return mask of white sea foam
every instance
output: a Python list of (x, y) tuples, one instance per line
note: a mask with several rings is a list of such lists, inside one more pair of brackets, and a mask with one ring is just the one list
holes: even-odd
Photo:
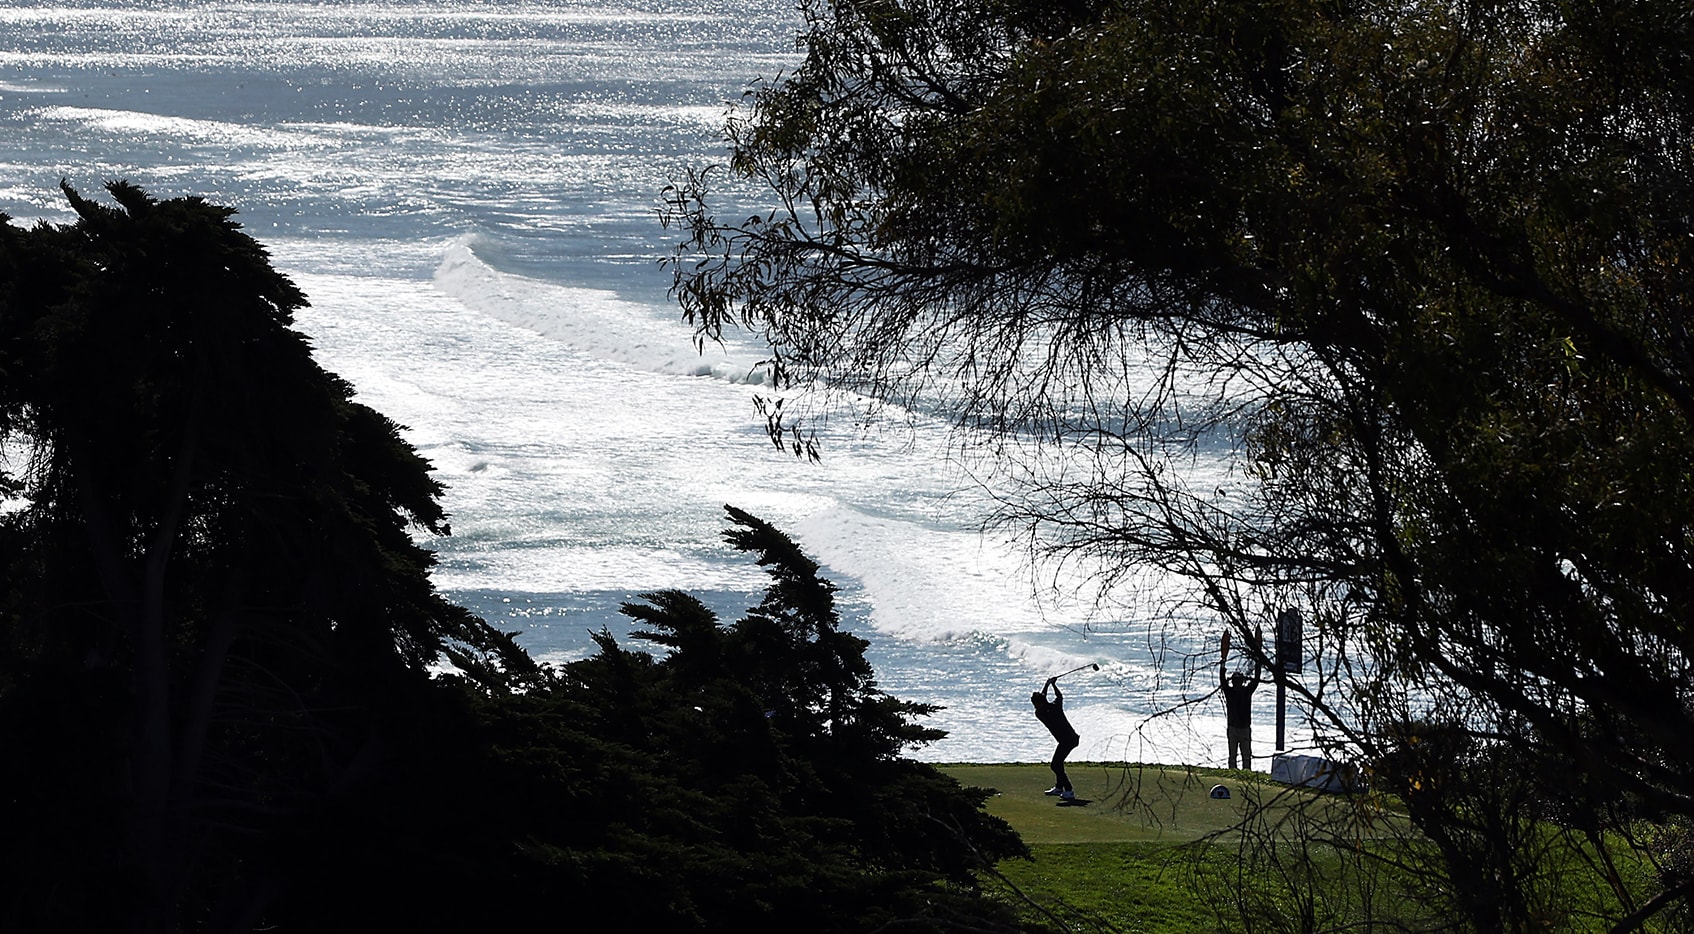
[(865, 514), (847, 507), (837, 506), (812, 515), (794, 529), (796, 535), (832, 567), (854, 576), (866, 586), (878, 630), (901, 637), (943, 642), (978, 632), (998, 634), (1039, 625), (1028, 606), (1028, 592), (1006, 578), (1010, 569), (1002, 556), (992, 554), (976, 532), (927, 527), (909, 520)]
[(710, 343), (698, 349), (678, 320), (656, 320), (650, 307), (623, 301), (608, 292), (557, 285), (499, 272), (475, 255), (472, 236), (452, 242), (435, 274), (436, 286), (473, 309), (599, 357), (659, 373), (712, 377), (735, 383), (764, 384), (767, 376), (755, 351), (745, 347), (725, 347)]
[(617, 607), (642, 591), (678, 587), (704, 595), (726, 616), (741, 612), (766, 583), (763, 572), (722, 540), (725, 503), (747, 509), (793, 535), (838, 585), (844, 625), (869, 639), (880, 683), (903, 698), (946, 706), (934, 722), (954, 735), (918, 755), (937, 761), (1046, 760), (1052, 745), (1029, 711), (1028, 693), (1056, 673), (1098, 662), (1064, 682), (1067, 708), (1085, 741), (1075, 757), (1220, 761), (1222, 730), (1199, 636), (1167, 649), (1152, 636), (1208, 623), (1159, 617), (1165, 583), (1149, 579), (1101, 604), (1078, 594), (1088, 576), (1072, 569), (1032, 573), (1018, 549), (976, 528), (991, 499), (948, 454), (968, 445), (923, 411), (819, 422), (825, 460), (812, 465), (772, 448), (750, 397), (765, 393), (762, 348), (750, 342), (698, 351), (672, 305), (656, 300), (653, 260), (670, 249), (651, 212), (670, 167), (721, 161), (716, 122), (745, 83), (793, 65), (795, 12), (786, 0), (700, 0), (680, 16), (661, 0), (467, 3), (439, 0), (364, 2), (67, 0), (50, 5), (0, 7), (0, 210), (16, 218), (72, 219), (56, 184), (64, 176), (92, 197), (107, 178), (127, 178), (161, 198), (190, 193), (232, 206), (313, 301), (298, 317), (322, 364), (353, 382), (360, 399), (399, 422), (445, 483), (454, 536), (428, 541), (440, 554), (436, 583), (552, 661), (592, 652), (588, 631), (627, 623)]

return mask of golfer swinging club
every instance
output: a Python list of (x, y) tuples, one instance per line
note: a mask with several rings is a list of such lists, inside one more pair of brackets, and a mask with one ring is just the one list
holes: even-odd
[[(1063, 698), (1057, 684), (1057, 676), (1047, 680), (1041, 692), (1032, 693), (1031, 698), (1036, 717), (1044, 724), (1058, 742), (1050, 764), (1055, 777), (1055, 785), (1044, 794), (1051, 796), (1056, 795), (1066, 802), (1075, 798), (1074, 790), (1065, 770), (1064, 762), (1069, 753), (1079, 745), (1080, 737), (1068, 721), (1063, 710)], [(1047, 693), (1050, 689), (1053, 695), (1053, 701), (1047, 700)]]

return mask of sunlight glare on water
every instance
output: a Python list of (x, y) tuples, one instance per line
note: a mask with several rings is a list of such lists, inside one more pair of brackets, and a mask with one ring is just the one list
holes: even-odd
[(934, 723), (953, 735), (918, 755), (949, 761), (1045, 760), (1052, 745), (1029, 711), (1028, 696), (1049, 675), (1093, 661), (1102, 671), (1067, 680), (1067, 705), (1085, 740), (1078, 758), (1222, 759), (1221, 703), (1150, 722), (1152, 712), (1204, 697), (1216, 680), (1192, 620), (1157, 619), (1067, 600), (1068, 577), (1028, 567), (1017, 549), (976, 530), (990, 501), (949, 454), (962, 443), (926, 414), (897, 412), (867, 428), (846, 417), (826, 426), (824, 462), (813, 465), (772, 448), (751, 402), (761, 388), (760, 348), (740, 336), (700, 357), (664, 292), (671, 237), (655, 219), (662, 188), (684, 168), (722, 159), (717, 126), (750, 81), (794, 67), (796, 15), (788, 1), (567, 0), (320, 2), (200, 0), (21, 2), (0, 8), (0, 208), (18, 221), (70, 222), (59, 179), (92, 196), (109, 179), (129, 179), (156, 197), (195, 195), (230, 207), (312, 299), (298, 320), (324, 365), (356, 385), (360, 399), (398, 421), (445, 482), (454, 535), (439, 541), (438, 585), (551, 661), (583, 657), (597, 629), (628, 632), (619, 605), (655, 588), (686, 588), (731, 620), (757, 600), (764, 575), (722, 542), (725, 503), (747, 509), (793, 534), (839, 585), (844, 624), (868, 638), (881, 684), (897, 696), (946, 706)]

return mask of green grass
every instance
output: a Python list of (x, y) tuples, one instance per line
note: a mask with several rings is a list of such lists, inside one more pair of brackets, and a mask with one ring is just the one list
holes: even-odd
[[(997, 790), (986, 807), (1017, 830), (1031, 850), (1031, 860), (1007, 860), (982, 877), (986, 890), (1023, 907), (1026, 918), (1077, 931), (1117, 931), (1129, 934), (1210, 934), (1345, 929), (1367, 918), (1395, 917), (1416, 927), (1438, 921), (1407, 895), (1418, 888), (1420, 850), (1399, 811), (1375, 795), (1324, 795), (1271, 782), (1263, 773), (1111, 763), (1075, 763), (1068, 769), (1080, 801), (1068, 806), (1042, 794), (1053, 778), (1045, 764), (951, 765), (941, 767), (964, 784)], [(1626, 913), (1597, 873), (1592, 846), (1548, 826), (1544, 885), (1551, 885), (1546, 932), (1601, 932)], [(1614, 853), (1639, 902), (1658, 889), (1642, 856), (1623, 847)], [(1684, 930), (1684, 915), (1655, 917), (1642, 930), (1666, 933)], [(1391, 855), (1404, 872), (1359, 854)], [(1211, 798), (1209, 790), (1220, 783), (1231, 791), (1228, 799)]]
[[(998, 866), (999, 880), (986, 880), (990, 890), (1016, 902), (1020, 892), (1042, 909), (1029, 909), (1031, 918), (1042, 918), (1045, 911), (1067, 924), (1085, 929), (1099, 927), (1138, 934), (1210, 934), (1224, 929), (1213, 902), (1226, 870), (1217, 857), (1183, 846), (1206, 837), (1226, 835), (1241, 821), (1248, 807), (1284, 789), (1253, 773), (1105, 763), (1073, 763), (1068, 769), (1079, 800), (1067, 806), (1041, 793), (1053, 782), (1046, 764), (950, 765), (943, 769), (966, 785), (996, 789), (986, 808), (1015, 827), (1033, 852), (1031, 861), (1009, 860)], [(1210, 798), (1210, 789), (1220, 783), (1232, 792), (1229, 799)]]
[[(1074, 763), (1067, 769), (1079, 799), (1068, 806), (1041, 793), (1053, 783), (1049, 767), (1037, 764), (951, 765), (942, 768), (965, 785), (994, 789), (999, 793), (988, 801), (989, 812), (1008, 821), (1029, 844), (1132, 842), (1182, 843), (1225, 830), (1239, 822), (1251, 797), (1243, 790), (1257, 790), (1261, 796), (1269, 781), (1250, 773), (1097, 763)], [(1209, 797), (1210, 787), (1220, 783), (1231, 789), (1232, 797), (1220, 800)]]
[(1156, 842), (1100, 842), (1096, 843), (1033, 844), (1031, 861), (1009, 860), (1000, 865), (998, 878), (984, 880), (986, 889), (1026, 908), (1025, 915), (1033, 920), (1058, 920), (1075, 930), (1099, 929), (1147, 934), (1209, 934), (1229, 929), (1219, 921), (1216, 886), (1223, 885), (1223, 872), (1216, 859)]
[[(1052, 774), (1044, 764), (946, 765), (941, 768), (964, 784), (998, 791), (987, 803), (989, 812), (1008, 821), (1029, 844), (1125, 842), (1155, 842), (1173, 845), (1231, 832), (1252, 810), (1268, 808), (1273, 816), (1300, 807), (1315, 819), (1337, 822), (1362, 808), (1378, 809), (1381, 820), (1397, 820), (1396, 813), (1381, 809), (1377, 798), (1324, 795), (1271, 781), (1265, 773), (1118, 763), (1074, 763), (1067, 769), (1079, 799), (1068, 806), (1041, 793), (1051, 785)], [(1221, 783), (1231, 794), (1227, 799), (1211, 798), (1209, 789)]]
[[(942, 768), (966, 785), (996, 789), (986, 808), (1012, 825), (1030, 847), (1032, 860), (1005, 860), (984, 883), (990, 891), (1025, 906), (1031, 920), (1061, 921), (1076, 930), (1109, 930), (1141, 934), (1208, 934), (1241, 930), (1242, 912), (1290, 911), (1277, 904), (1279, 879), (1262, 885), (1263, 868), (1242, 866), (1242, 823), (1260, 835), (1284, 820), (1305, 819), (1358, 824), (1359, 808), (1377, 808), (1374, 798), (1322, 795), (1272, 782), (1263, 773), (1112, 763), (1075, 763), (1067, 770), (1078, 792), (1078, 802), (1066, 806), (1043, 794), (1053, 775), (1043, 764), (951, 765)], [(1210, 797), (1210, 788), (1222, 783), (1231, 793), (1224, 799)], [(1383, 811), (1380, 820), (1399, 820), (1395, 813)]]

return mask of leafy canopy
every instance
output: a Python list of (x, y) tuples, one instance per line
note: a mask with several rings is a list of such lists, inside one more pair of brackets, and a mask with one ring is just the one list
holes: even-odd
[[(727, 124), (728, 177), (702, 170), (671, 188), (667, 221), (681, 233), (674, 293), (704, 337), (738, 325), (764, 335), (789, 386), (842, 380), (888, 401), (920, 400), (997, 436), (1013, 486), (1000, 513), (1048, 555), (1091, 561), (1108, 586), (1148, 569), (1189, 580), (1191, 599), (1247, 635), (1285, 605), (1303, 608), (1320, 666), (1289, 686), (1321, 715), (1339, 753), (1391, 762), (1420, 721), (1456, 724), (1535, 775), (1578, 774), (1538, 790), (1577, 812), (1694, 815), (1690, 648), (1694, 572), (1690, 308), (1693, 295), (1694, 24), (1682, 3), (1239, 2), (844, 0), (807, 5), (806, 60), (793, 74), (759, 87)], [(1467, 897), (1459, 909), (1484, 929), (1524, 921), (1521, 899)], [(1228, 475), (1184, 473), (1182, 457), (1233, 451)], [(1667, 873), (1665, 897), (1686, 898), (1688, 882)], [(1494, 884), (1456, 870), (1451, 884)]]
[(938, 735), (914, 722), (928, 709), (878, 692), (860, 639), (840, 630), (831, 585), (788, 537), (734, 509), (730, 542), (768, 567), (773, 582), (759, 606), (727, 628), (684, 593), (663, 591), (629, 607), (663, 657), (623, 650), (602, 635), (600, 654), (558, 671), (538, 666), (509, 639), (437, 593), (428, 578), (435, 557), (413, 535), (448, 531), (437, 481), (391, 421), (353, 400), (352, 387), (319, 367), (290, 319), (306, 300), (224, 208), (193, 198), (159, 200), (116, 182), (108, 205), (64, 190), (79, 219), (72, 225), (0, 226), (0, 628), (0, 869), (12, 897), (0, 900), (0, 930), (317, 931), (538, 929), (579, 912), (653, 930), (1013, 928), (1008, 912), (976, 891), (973, 869), (1025, 851), (1013, 832), (981, 809), (986, 794), (900, 754)]
[(445, 532), (439, 485), (390, 420), (352, 400), (352, 388), (313, 363), (306, 340), (288, 327), (305, 298), (222, 208), (191, 198), (157, 201), (132, 186), (114, 182), (108, 206), (63, 189), (79, 219), (72, 226), (0, 227), (0, 438), (9, 504), (0, 519), (0, 699), (7, 724), (8, 875), (26, 889), (68, 893), (64, 880), (86, 874), (112, 890), (110, 898), (12, 903), (22, 928), (75, 917), (110, 928), (123, 911), (140, 930), (172, 930), (185, 906), (197, 906), (196, 923), (236, 924), (260, 910), (291, 869), (266, 863), (278, 834), (372, 775), (387, 725), (427, 683), (427, 669), (450, 644), (486, 660), (488, 670), (529, 664), (507, 639), (435, 592), (428, 576), (434, 560), (411, 531)]

